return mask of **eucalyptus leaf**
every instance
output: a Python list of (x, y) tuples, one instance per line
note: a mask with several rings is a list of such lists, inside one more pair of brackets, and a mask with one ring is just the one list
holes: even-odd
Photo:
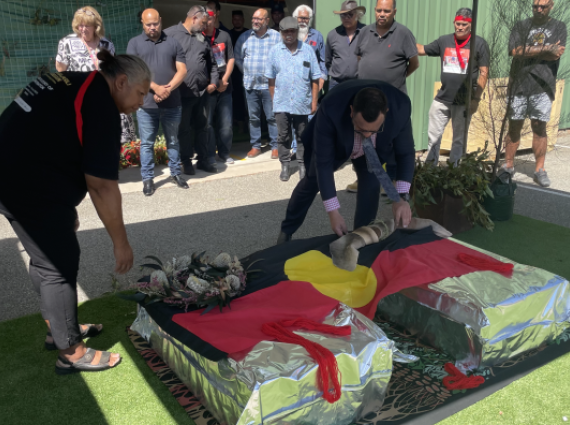
[(148, 268), (156, 270), (163, 270), (163, 269), (160, 265), (154, 264), (144, 264), (139, 267), (144, 268)]
[(149, 255), (150, 256), (145, 256), (146, 259), (150, 259), (155, 261), (161, 266), (163, 266), (163, 264), (161, 260), (155, 256)]

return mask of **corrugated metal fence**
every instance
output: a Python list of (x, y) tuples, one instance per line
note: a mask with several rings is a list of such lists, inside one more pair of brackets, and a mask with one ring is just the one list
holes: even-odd
[[(397, 0), (397, 9), (396, 20), (409, 28), (415, 36), (418, 43), (427, 44), (433, 41), (442, 35), (452, 33), (455, 13), (460, 7), (471, 7), (472, 0)], [(420, 62), (420, 69), (413, 74), (407, 83), (408, 91), (414, 108), (412, 117), (414, 130), (414, 137), (417, 149), (423, 149), (427, 147), (428, 111), (433, 99), (434, 83), (440, 80), (440, 61), (436, 58), (421, 57)], [(325, 39), (328, 32), (340, 24), (340, 19), (331, 11), (340, 10), (341, 0), (316, 0), (316, 19), (317, 29), (322, 32)], [(493, 24), (492, 7), (492, 2), (498, 0), (480, 0), (477, 32), (484, 37), (487, 32), (491, 30)], [(566, 84), (562, 114), (567, 119), (561, 120), (560, 128), (570, 128), (570, 84)], [(375, 21), (374, 11), (377, 0), (360, 0), (359, 4), (367, 8), (367, 12), (361, 22), (369, 24)], [(570, 69), (570, 54), (566, 53), (563, 57), (561, 69)], [(532, 4), (529, 0), (529, 12)]]

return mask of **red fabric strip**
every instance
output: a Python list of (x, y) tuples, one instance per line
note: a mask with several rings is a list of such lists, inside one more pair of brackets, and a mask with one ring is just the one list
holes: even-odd
[(301, 318), (313, 321), (320, 322), (338, 306), (338, 301), (321, 294), (311, 285), (305, 282), (285, 281), (273, 286), (234, 300), (231, 304), (231, 309), (226, 308), (220, 313), (219, 309), (215, 309), (202, 316), (203, 310), (173, 315), (173, 321), (216, 348), (229, 354), (240, 353), (250, 349), (261, 341), (270, 339), (262, 332), (262, 325), (269, 322), (276, 322), (284, 320), (295, 320)]
[[(467, 264), (459, 260), (459, 254), (467, 254), (471, 257), (478, 259), (484, 264), (491, 262), (497, 262), (492, 257), (446, 239), (392, 251), (382, 251), (371, 266), (377, 278), (377, 292), (371, 303), (356, 310), (370, 318), (374, 317), (379, 300), (407, 288), (419, 286), (437, 282), (446, 278), (459, 276), (488, 269), (474, 264)], [(510, 272), (500, 273), (510, 278)]]
[(464, 374), (460, 371), (451, 363), (446, 363), (444, 366), (445, 371), (450, 375), (443, 378), (442, 382), (448, 390), (460, 390), (476, 388), (485, 382), (485, 378), (481, 376), (477, 376), (473, 375), (469, 377)]
[(262, 325), (262, 331), (273, 339), (282, 342), (300, 345), (306, 349), (312, 359), (316, 361), (319, 366), (317, 385), (319, 390), (323, 392), (323, 398), (330, 403), (334, 403), (340, 399), (341, 393), (340, 373), (336, 359), (333, 353), (321, 345), (306, 339), (284, 328), (287, 327), (298, 327), (323, 333), (337, 335), (350, 335), (351, 331), (350, 326), (337, 327), (318, 323), (303, 318), (300, 319), (268, 323)]
[(461, 68), (461, 69), (465, 69), (466, 65), (464, 60), (461, 54), (461, 49), (466, 46), (466, 44), (470, 41), (471, 35), (470, 33), (469, 37), (462, 43), (460, 45), (455, 35), (454, 33), (454, 37), (456, 48), (456, 52)]
[(459, 261), (477, 268), (480, 270), (492, 271), (503, 274), (512, 274), (513, 268), (514, 270), (514, 265), (510, 263), (504, 263), (500, 261), (494, 259), (490, 257), (486, 258), (482, 258), (465, 253), (460, 253), (458, 256)]
[(469, 22), (470, 23), (472, 22), (472, 18), (467, 17), (459, 15), (455, 17), (454, 22), (461, 21)]
[(76, 117), (76, 126), (78, 137), (82, 146), (83, 146), (83, 135), (82, 131), (83, 127), (83, 122), (81, 110), (85, 94), (88, 88), (89, 87), (98, 71), (92, 71), (82, 85), (79, 90), (74, 102), (74, 106)]

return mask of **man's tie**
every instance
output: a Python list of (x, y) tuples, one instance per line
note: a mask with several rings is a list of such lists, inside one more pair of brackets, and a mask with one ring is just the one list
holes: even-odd
[(395, 202), (399, 202), (401, 199), (390, 178), (383, 168), (379, 159), (375, 148), (372, 142), (371, 138), (366, 138), (363, 142), (363, 149), (367, 164), (368, 171), (375, 174), (381, 185), (384, 189), (389, 199)]

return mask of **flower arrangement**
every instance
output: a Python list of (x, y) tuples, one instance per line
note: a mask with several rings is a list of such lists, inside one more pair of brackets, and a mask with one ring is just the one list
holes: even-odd
[[(119, 166), (120, 169), (124, 169), (133, 166), (140, 166), (140, 148), (141, 140), (136, 140), (123, 144), (121, 148)], [(168, 164), (168, 157), (165, 136), (158, 136), (154, 146), (154, 156), (156, 165), (164, 164)]]
[(245, 270), (237, 257), (233, 257), (226, 253), (220, 253), (214, 260), (210, 261), (203, 252), (177, 258), (164, 264), (159, 258), (152, 256), (144, 257), (154, 262), (141, 265), (141, 271), (150, 272), (128, 288), (139, 291), (133, 295), (118, 294), (120, 297), (141, 302), (145, 305), (159, 301), (188, 310), (189, 306), (207, 307), (203, 314), (205, 314), (217, 306), (222, 310), (226, 306), (230, 307), (231, 300), (241, 294), (246, 287), (248, 274), (255, 271)]

